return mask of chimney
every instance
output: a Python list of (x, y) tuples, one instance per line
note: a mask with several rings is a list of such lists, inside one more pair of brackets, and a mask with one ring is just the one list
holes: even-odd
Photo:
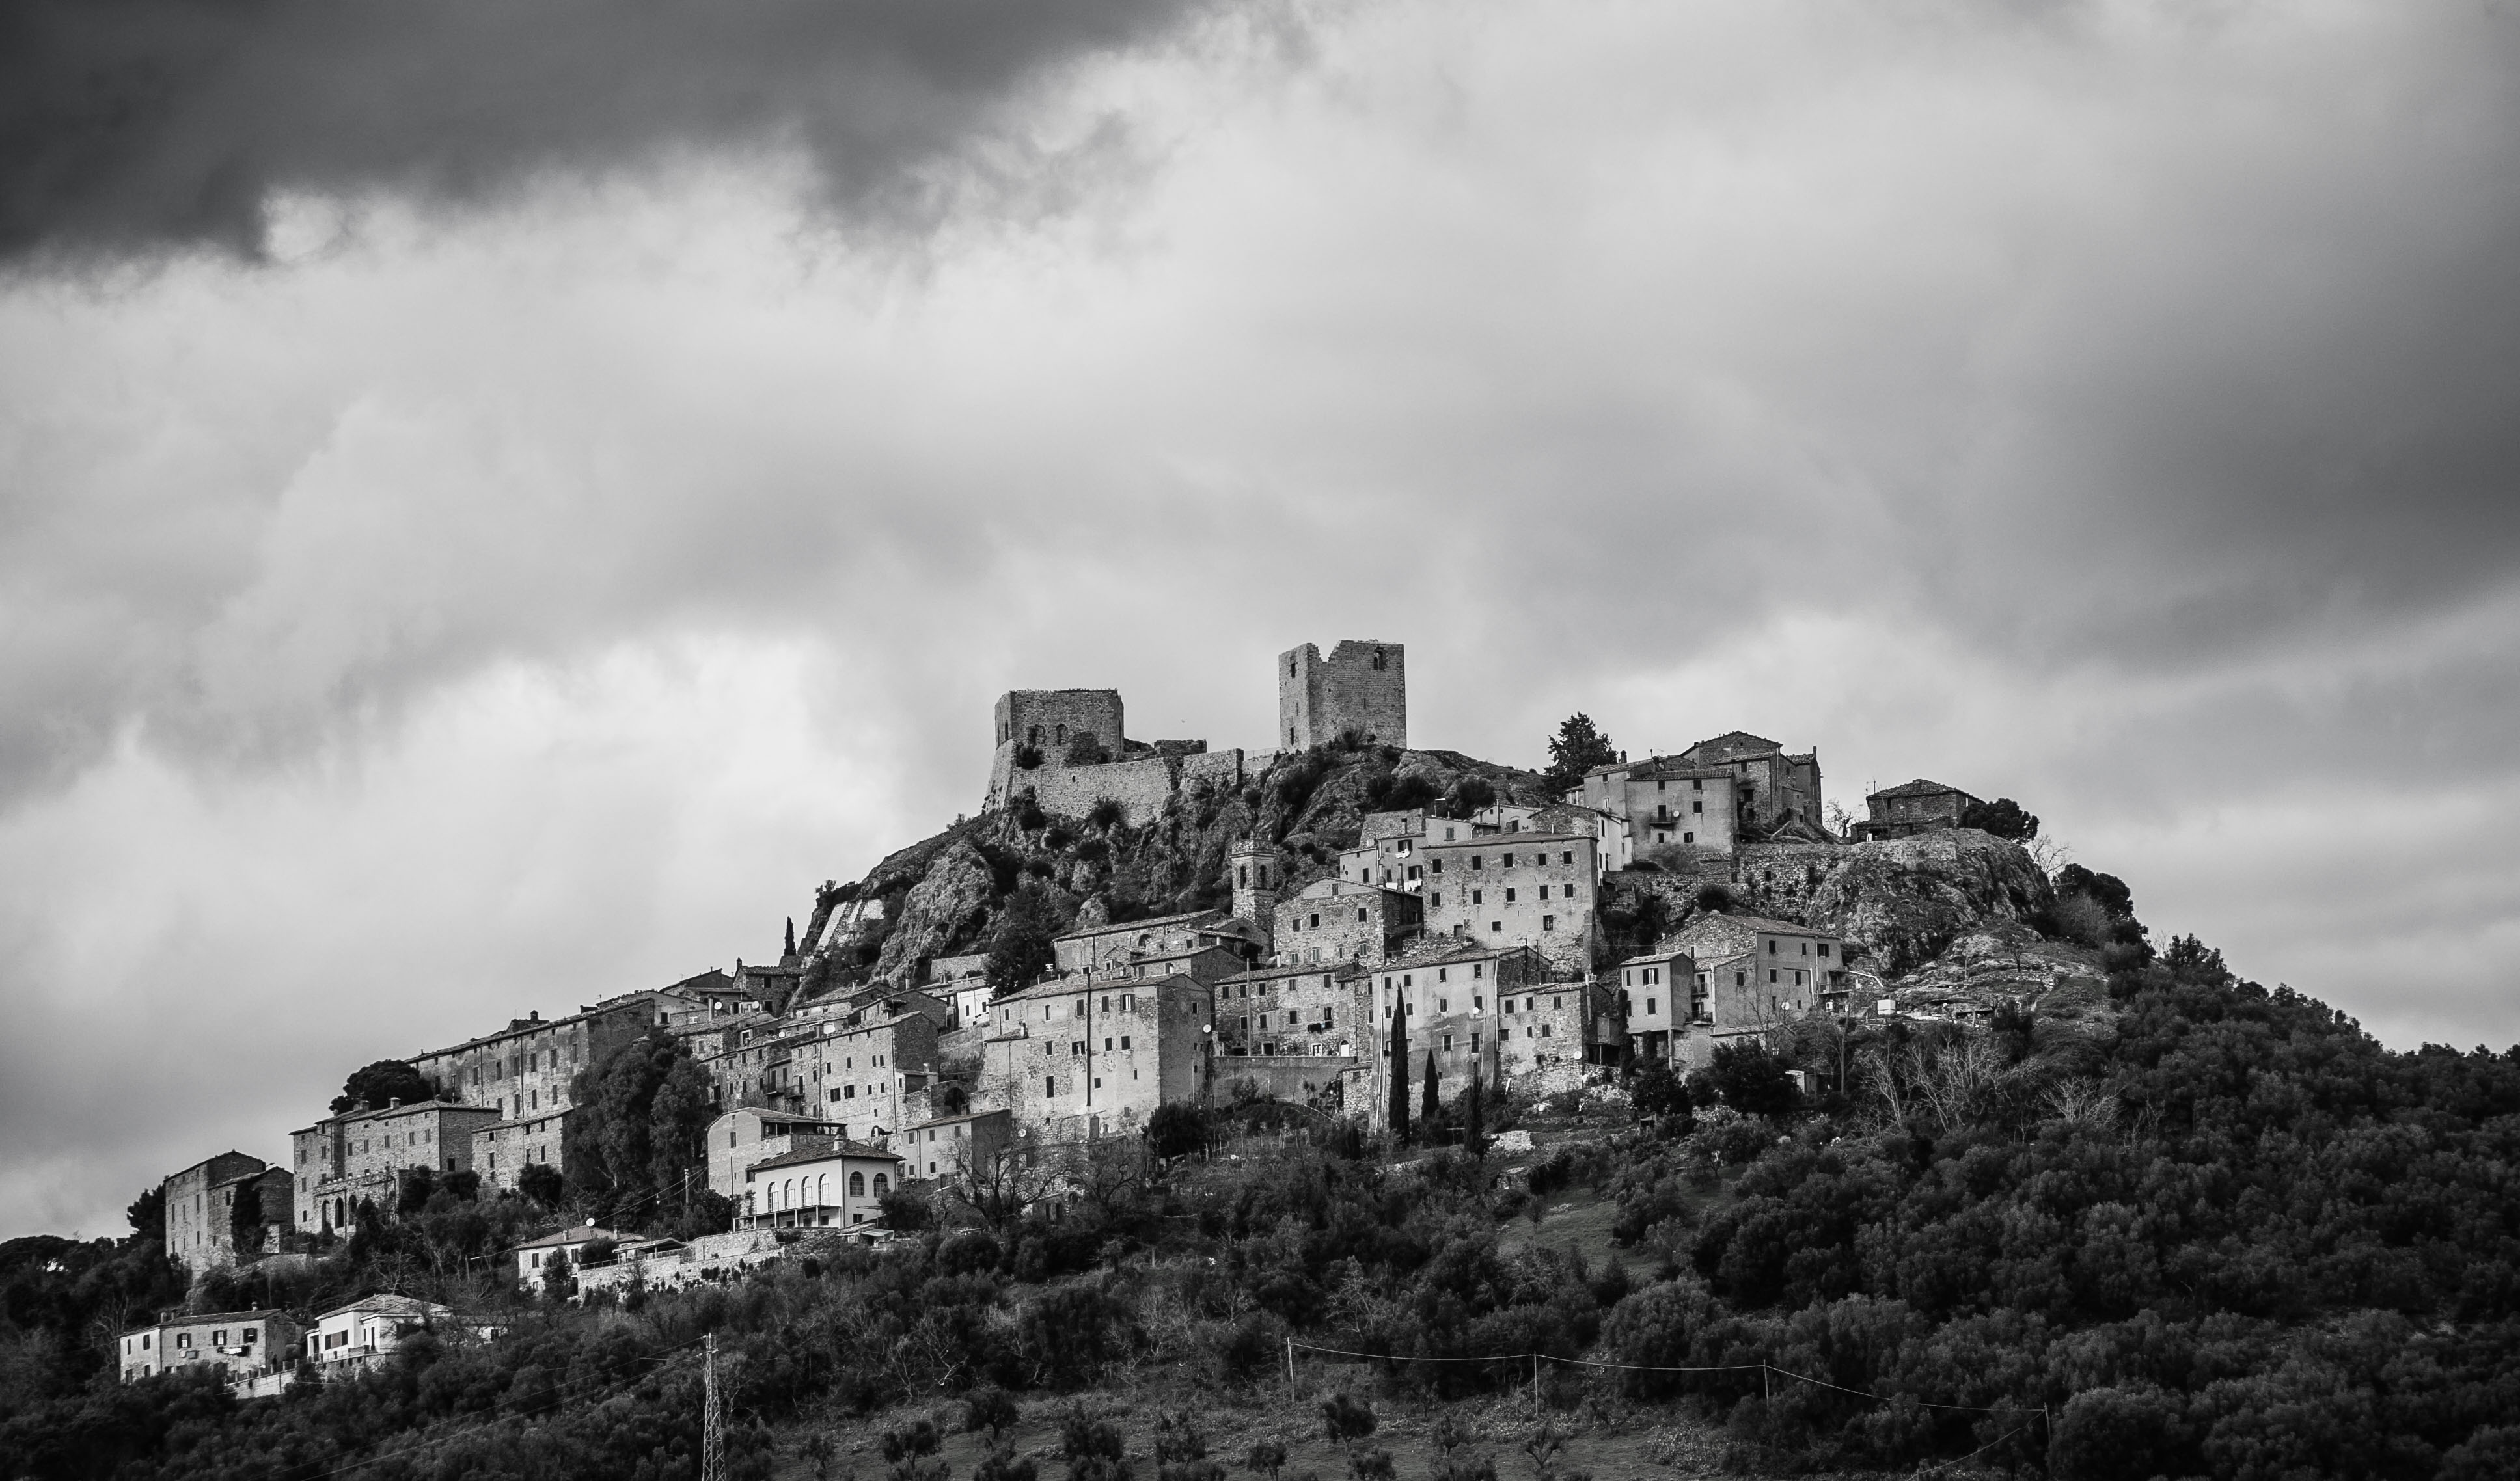
[(399, 1108), (403, 1103), (400, 1098), (390, 1098), (387, 1109)]

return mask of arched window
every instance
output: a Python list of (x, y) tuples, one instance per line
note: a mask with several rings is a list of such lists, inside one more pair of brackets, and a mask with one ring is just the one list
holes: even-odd
[(1064, 743), (1068, 738), (1067, 727), (1062, 723), (1058, 723), (1055, 729), (1057, 742)]
[(874, 1193), (879, 1198), (888, 1191), (888, 1181), (886, 1175), (878, 1172), (874, 1180)]
[(849, 1197), (863, 1197), (865, 1193), (864, 1174), (860, 1172), (851, 1172), (848, 1180)]
[(830, 1180), (828, 1174), (817, 1178), (817, 1189), (815, 1201), (820, 1206), (827, 1206), (831, 1203), (830, 1192)]

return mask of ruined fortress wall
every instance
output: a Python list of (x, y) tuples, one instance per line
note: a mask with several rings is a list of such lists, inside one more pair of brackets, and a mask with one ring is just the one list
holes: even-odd
[(1039, 746), (1055, 757), (1079, 734), (1094, 734), (1113, 754), (1119, 752), (1125, 737), (1124, 706), (1116, 690), (1011, 691), (997, 701), (993, 744), (1027, 743)]
[(1160, 815), (1175, 788), (1175, 763), (1171, 758), (1155, 757), (1081, 767), (1048, 764), (1032, 771), (1014, 772), (1010, 785), (1015, 792), (1031, 787), (1037, 803), (1045, 812), (1075, 818), (1085, 817), (1099, 801), (1107, 797), (1119, 803), (1130, 826), (1140, 826)]
[(1277, 667), (1281, 724), (1272, 743), (1297, 750), (1329, 743), (1350, 730), (1382, 745), (1408, 747), (1405, 694), (1405, 647), (1372, 640), (1343, 640), (1326, 659), (1311, 643), (1280, 654)]
[(1220, 790), (1237, 789), (1242, 785), (1247, 775), (1245, 753), (1238, 748), (1218, 751), (1209, 751), (1181, 757), (1180, 785), (1186, 788), (1195, 781), (1204, 780)]
[(1046, 812), (1081, 819), (1105, 796), (1121, 804), (1130, 826), (1142, 826), (1160, 815), (1175, 792), (1200, 779), (1223, 790), (1240, 787), (1245, 776), (1242, 751), (1231, 749), (1177, 755), (1156, 755), (1092, 766), (1072, 767), (1050, 761), (1032, 770), (1015, 770), (1003, 751), (992, 779), (989, 806), (1002, 807), (1017, 793), (1030, 787), (1038, 805)]

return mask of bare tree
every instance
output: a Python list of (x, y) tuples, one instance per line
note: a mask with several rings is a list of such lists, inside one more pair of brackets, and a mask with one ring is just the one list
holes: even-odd
[(966, 1153), (960, 1156), (943, 1182), (946, 1194), (994, 1233), (1003, 1234), (1034, 1203), (1053, 1192), (1061, 1180), (1059, 1170), (1049, 1158), (1037, 1156), (1027, 1148), (1001, 1153), (976, 1166)]

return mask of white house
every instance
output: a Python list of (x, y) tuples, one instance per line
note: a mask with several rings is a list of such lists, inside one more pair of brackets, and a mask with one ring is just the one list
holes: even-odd
[(736, 1224), (739, 1229), (854, 1226), (879, 1220), (881, 1197), (901, 1185), (903, 1158), (893, 1152), (844, 1140), (826, 1148), (802, 1150), (757, 1162), (745, 1170), (745, 1190)]

